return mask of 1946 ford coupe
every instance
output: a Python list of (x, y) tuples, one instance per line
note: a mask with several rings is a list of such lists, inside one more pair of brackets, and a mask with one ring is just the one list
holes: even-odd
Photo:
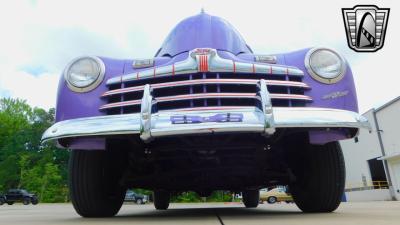
[(225, 20), (202, 12), (179, 23), (171, 32), (153, 58), (124, 60), (90, 56), (79, 57), (67, 65), (59, 82), (56, 112), (56, 123), (44, 133), (42, 141), (55, 140), (60, 148), (71, 149), (69, 172), (69, 185), (73, 206), (80, 215), (86, 217), (113, 216), (120, 210), (127, 188), (143, 188), (153, 190), (155, 209), (168, 209), (171, 194), (194, 190), (201, 196), (208, 196), (215, 190), (226, 190), (243, 193), (243, 202), (246, 207), (257, 207), (259, 200), (259, 190), (268, 186), (288, 185), (297, 206), (304, 212), (331, 212), (338, 207), (344, 190), (345, 168), (343, 157), (338, 141), (356, 136), (360, 128), (369, 128), (369, 122), (358, 113), (356, 93), (352, 73), (348, 64), (340, 54), (328, 48), (309, 48), (283, 54), (255, 54), (235, 29)]

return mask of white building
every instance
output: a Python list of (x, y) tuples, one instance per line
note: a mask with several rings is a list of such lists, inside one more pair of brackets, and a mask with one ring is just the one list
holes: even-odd
[[(372, 127), (372, 131), (361, 130), (358, 137), (340, 142), (346, 162), (346, 197), (348, 201), (388, 200), (396, 199), (400, 201), (400, 107), (400, 96), (378, 108), (370, 110), (363, 114), (369, 121)], [(388, 185), (390, 189), (380, 189)]]

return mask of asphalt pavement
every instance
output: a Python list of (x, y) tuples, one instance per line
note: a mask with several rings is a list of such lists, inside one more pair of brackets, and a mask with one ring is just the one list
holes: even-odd
[(236, 203), (205, 203), (183, 204), (171, 204), (169, 209), (165, 211), (155, 211), (152, 204), (141, 205), (129, 204), (125, 204), (117, 216), (112, 218), (98, 218), (94, 219), (82, 218), (77, 215), (71, 204), (42, 204), (25, 206), (17, 203), (11, 206), (7, 205), (0, 206), (0, 225), (45, 225), (49, 224), (54, 225), (60, 224), (64, 225), (75, 224), (111, 224), (116, 225), (123, 224), (136, 225), (159, 224), (178, 225), (182, 224), (189, 225), (194, 225), (198, 224), (205, 225), (211, 224), (220, 225), (232, 225), (236, 224), (263, 225), (271, 224), (276, 225), (302, 224), (307, 225), (321, 225), (325, 224), (340, 225), (379, 225), (400, 224), (400, 201), (393, 201), (389, 202), (373, 202), (351, 203), (342, 203), (338, 210), (333, 213), (327, 213), (313, 214), (303, 213), (293, 204), (280, 203), (271, 205), (269, 204), (263, 204), (255, 209), (245, 209), (242, 204)]

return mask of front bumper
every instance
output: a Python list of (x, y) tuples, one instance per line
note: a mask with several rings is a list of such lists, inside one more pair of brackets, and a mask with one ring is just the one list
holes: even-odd
[(43, 134), (42, 141), (72, 137), (105, 136), (124, 134), (139, 134), (142, 140), (149, 141), (153, 138), (165, 136), (195, 134), (226, 132), (246, 132), (263, 133), (267, 135), (272, 135), (276, 128), (363, 128), (370, 129), (370, 126), (366, 118), (354, 112), (343, 110), (324, 108), (276, 107), (263, 111), (256, 107), (227, 107), (223, 108), (215, 108), (203, 109), (162, 111), (152, 114), (141, 113), (92, 117), (82, 118), (62, 121), (57, 123), (52, 126)]

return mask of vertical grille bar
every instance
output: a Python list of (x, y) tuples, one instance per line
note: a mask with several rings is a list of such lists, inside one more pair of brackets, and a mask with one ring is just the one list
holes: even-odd
[[(288, 101), (288, 107), (292, 107), (292, 101), (290, 98)], [(286, 87), (287, 91), (287, 94), (291, 94), (290, 87), (288, 86)], [(289, 81), (289, 76), (290, 75), (286, 74), (285, 79), (287, 81)]]
[[(118, 110), (121, 111), (118, 113), (123, 114), (124, 114), (124, 107), (122, 107)], [(125, 99), (125, 95), (123, 94), (121, 94), (121, 101), (122, 103)], [(125, 88), (125, 83), (121, 83), (121, 88)]]
[[(217, 84), (217, 93), (218, 93), (222, 92), (220, 90), (220, 84)], [(219, 97), (217, 101), (218, 106), (221, 106), (221, 100)], [(220, 75), (218, 72), (216, 75), (217, 80), (218, 79), (220, 79)]]
[[(207, 93), (207, 89), (206, 85), (203, 85), (203, 93)], [(207, 104), (207, 99), (204, 99), (203, 102), (203, 104), (206, 108)], [(206, 79), (206, 73), (203, 73), (202, 75), (202, 79)]]
[[(193, 94), (193, 85), (190, 85), (190, 94)], [(191, 99), (190, 102), (190, 106), (193, 107), (194, 105), (193, 99)], [(190, 74), (189, 76), (189, 80), (192, 80), (193, 78), (193, 74)]]

